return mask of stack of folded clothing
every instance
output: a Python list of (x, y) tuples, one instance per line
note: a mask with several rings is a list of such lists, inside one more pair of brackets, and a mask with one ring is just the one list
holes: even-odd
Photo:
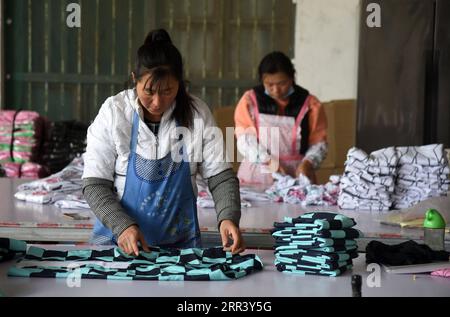
[(59, 122), (51, 122), (48, 127), (47, 136), (48, 134), (47, 140), (44, 144), (44, 151), (43, 158), (47, 165), (51, 174), (58, 172), (68, 165), (74, 158), (85, 152), (86, 144), (86, 138), (88, 125), (75, 121), (61, 121)]
[(430, 145), (414, 147), (397, 147), (397, 152), (399, 157), (399, 161), (394, 198), (394, 208), (408, 208), (419, 202), (431, 197), (446, 196), (449, 189), (449, 177), (450, 171), (445, 151), (442, 144), (434, 144)]
[(278, 270), (282, 272), (299, 274), (304, 275), (310, 274), (314, 275), (337, 276), (352, 268), (352, 259), (358, 257), (356, 238), (362, 237), (362, 233), (358, 230), (351, 227), (356, 225), (354, 219), (338, 214), (326, 212), (310, 212), (302, 215), (296, 218), (285, 217), (284, 222), (279, 223), (275, 222), (272, 234), (276, 241), (275, 248), (275, 264)]
[(29, 162), (25, 163), (5, 162), (7, 163), (2, 163), (5, 173), (8, 178), (24, 178), (35, 179), (44, 177), (48, 175), (48, 171), (46, 167), (37, 163), (33, 163)]
[(369, 155), (357, 148), (351, 148), (347, 155), (347, 159), (345, 163), (345, 171), (340, 181), (340, 191), (338, 201), (338, 205), (343, 209), (373, 210), (382, 211), (388, 210), (392, 207), (396, 173), (398, 160), (398, 156), (395, 147), (390, 147), (373, 152)]
[(30, 111), (2, 110), (4, 111), (0, 111), (0, 162), (16, 162), (20, 163), (29, 162), (39, 162), (40, 158), (40, 149), (44, 136), (44, 127), (45, 123), (43, 118), (36, 112)]
[(45, 166), (38, 163), (42, 161), (41, 152), (41, 146), (45, 137), (44, 133), (45, 129), (45, 119), (36, 112), (32, 111), (0, 110), (0, 163), (4, 169), (6, 177), (15, 178), (29, 178), (34, 179), (47, 176), (48, 172)]
[[(82, 188), (82, 179), (81, 179), (84, 167), (84, 161), (82, 157), (74, 159), (70, 164), (61, 171), (45, 178), (22, 184), (18, 186), (18, 190), (14, 195), (17, 199), (42, 204), (53, 203), (59, 200), (74, 200), (74, 206), (78, 209), (82, 203), (86, 207), (85, 201), (81, 201), (82, 196), (79, 192)], [(67, 208), (67, 205), (63, 208)]]

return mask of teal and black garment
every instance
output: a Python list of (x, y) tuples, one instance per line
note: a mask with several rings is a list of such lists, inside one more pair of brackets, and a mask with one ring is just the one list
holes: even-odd
[(164, 249), (152, 246), (149, 253), (141, 251), (137, 257), (127, 255), (118, 248), (103, 250), (75, 250), (63, 251), (47, 250), (32, 246), (28, 250), (23, 260), (19, 261), (15, 266), (10, 268), (8, 275), (23, 277), (43, 277), (66, 278), (76, 269), (82, 278), (132, 280), (156, 280), (163, 281), (186, 280), (198, 281), (219, 280), (229, 280), (241, 278), (254, 272), (262, 270), (263, 265), (258, 256), (253, 254), (239, 255), (233, 255), (229, 252), (225, 252), (221, 247), (212, 248)]
[(358, 253), (354, 250), (349, 252), (341, 252), (327, 253), (315, 251), (307, 250), (276, 250), (275, 254), (278, 259), (284, 258), (295, 259), (302, 261), (323, 264), (321, 263), (336, 262), (347, 261), (352, 259), (358, 257)]
[(354, 246), (357, 244), (355, 240), (351, 239), (336, 239), (316, 237), (304, 239), (305, 238), (289, 237), (285, 237), (283, 238), (275, 238), (275, 246), (299, 245), (304, 249), (308, 249), (328, 247), (349, 247)]
[(284, 222), (280, 223), (276, 222), (274, 224), (275, 229), (279, 230), (282, 228), (298, 227), (303, 228), (309, 227), (310, 228), (316, 228), (319, 230), (327, 229), (328, 230), (336, 230), (346, 228), (350, 228), (356, 225), (355, 220), (344, 215), (334, 213), (326, 212), (309, 212), (311, 213), (306, 213), (296, 218), (284, 217)]
[(347, 265), (334, 270), (323, 269), (305, 268), (298, 267), (294, 265), (290, 265), (280, 264), (276, 266), (278, 271), (280, 271), (284, 273), (289, 273), (299, 275), (320, 275), (334, 277), (338, 276), (351, 269), (353, 265)]
[(294, 227), (292, 228), (288, 228), (284, 230), (274, 231), (273, 234), (274, 237), (289, 237), (295, 235), (300, 237), (307, 238), (311, 239), (313, 237), (317, 237), (339, 239), (354, 239), (359, 238), (363, 236), (362, 232), (357, 229), (351, 228), (345, 228), (338, 230), (328, 230), (322, 229), (318, 230), (314, 229), (310, 230), (306, 229), (306, 230), (299, 228)]
[(0, 238), (0, 262), (7, 261), (12, 259), (18, 256), (25, 254), (27, 246), (26, 242), (19, 240), (12, 239), (6, 238)]
[[(357, 244), (349, 246), (330, 246), (326, 247), (316, 248), (306, 249), (309, 251), (314, 251), (326, 253), (341, 252), (345, 252), (356, 251), (358, 247), (357, 248)], [(274, 250), (305, 250), (304, 246), (298, 245), (285, 245), (281, 246), (277, 246)]]
[(287, 258), (279, 257), (275, 260), (275, 264), (278, 270), (289, 269), (301, 270), (303, 269), (307, 270), (320, 271), (320, 270), (331, 271), (345, 267), (347, 268), (352, 265), (352, 260), (342, 261), (337, 261), (339, 262), (332, 261), (324, 263), (316, 263), (305, 261), (294, 260)]
[(352, 267), (352, 259), (358, 256), (356, 239), (363, 236), (362, 232), (356, 229), (352, 228), (357, 223), (353, 219), (340, 214), (325, 212), (310, 212), (302, 215), (296, 218), (285, 217), (283, 222), (275, 222), (272, 235), (275, 239), (275, 264), (278, 271), (289, 273), (305, 275), (310, 274), (332, 276), (337, 276), (341, 274)]

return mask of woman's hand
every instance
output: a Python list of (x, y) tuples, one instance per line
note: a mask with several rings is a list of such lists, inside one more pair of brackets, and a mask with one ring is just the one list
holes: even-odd
[(308, 177), (311, 182), (311, 184), (315, 184), (318, 182), (317, 181), (314, 169), (311, 162), (308, 160), (303, 160), (297, 168), (296, 171), (296, 177), (297, 177), (301, 174), (306, 175), (304, 176)]
[(279, 161), (280, 160), (276, 158), (272, 158), (266, 163), (265, 164), (268, 171), (268, 172), (273, 173), (277, 172), (283, 175), (286, 175), (285, 169), (282, 167)]
[[(220, 229), (219, 229), (222, 241), (222, 244), (224, 248), (224, 251), (230, 251), (234, 254), (237, 254), (241, 252), (245, 251), (245, 244), (240, 231), (238, 227), (230, 220), (223, 220), (220, 225)], [(230, 246), (230, 239), (234, 241)]]
[(118, 239), (118, 245), (126, 254), (138, 256), (139, 254), (138, 242), (140, 242), (142, 247), (146, 252), (150, 252), (150, 251), (146, 242), (144, 236), (139, 229), (137, 225), (132, 225), (126, 229), (122, 232)]

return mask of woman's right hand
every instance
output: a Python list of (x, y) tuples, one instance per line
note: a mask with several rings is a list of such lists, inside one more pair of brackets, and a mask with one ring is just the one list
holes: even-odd
[(118, 239), (118, 245), (126, 254), (138, 256), (139, 254), (138, 242), (140, 242), (142, 247), (144, 251), (149, 252), (150, 251), (146, 242), (144, 236), (139, 229), (137, 225), (132, 225), (123, 231), (120, 235)]
[(279, 164), (279, 160), (276, 158), (272, 158), (266, 163), (265, 163), (267, 171), (270, 173), (278, 172), (279, 173), (283, 175), (286, 175), (285, 169)]

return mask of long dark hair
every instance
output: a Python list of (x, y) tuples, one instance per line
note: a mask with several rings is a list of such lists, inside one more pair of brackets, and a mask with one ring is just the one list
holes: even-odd
[(266, 55), (262, 60), (259, 65), (258, 70), (260, 82), (262, 83), (263, 78), (262, 78), (264, 74), (274, 74), (279, 72), (283, 72), (292, 79), (295, 84), (295, 69), (291, 60), (282, 52), (278, 51), (274, 51)]
[(160, 89), (161, 81), (171, 75), (175, 77), (179, 83), (179, 87), (176, 99), (176, 106), (172, 114), (172, 118), (176, 120), (178, 124), (189, 129), (193, 126), (193, 119), (195, 108), (192, 97), (187, 93), (183, 73), (183, 64), (181, 55), (178, 49), (173, 45), (170, 37), (166, 30), (162, 29), (157, 29), (149, 32), (142, 46), (137, 51), (135, 63), (134, 75), (136, 81), (146, 74), (151, 74), (151, 84), (150, 91), (154, 88)]

